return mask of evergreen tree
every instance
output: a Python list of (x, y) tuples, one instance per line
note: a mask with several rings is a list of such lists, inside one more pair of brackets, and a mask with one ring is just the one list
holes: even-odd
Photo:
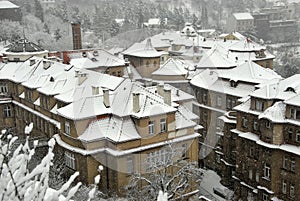
[(38, 18), (43, 22), (44, 22), (44, 16), (43, 9), (39, 1), (40, 0), (35, 0), (34, 3), (34, 7), (35, 11), (34, 15)]
[(45, 23), (43, 27), (43, 31), (48, 34), (50, 34), (50, 30), (47, 24)]
[(207, 7), (206, 2), (203, 2), (202, 6), (201, 19), (202, 28), (204, 29), (207, 28), (208, 24), (208, 20)]
[(60, 31), (60, 30), (61, 29), (57, 28), (54, 33), (54, 37), (56, 40), (57, 41), (61, 38), (62, 38)]

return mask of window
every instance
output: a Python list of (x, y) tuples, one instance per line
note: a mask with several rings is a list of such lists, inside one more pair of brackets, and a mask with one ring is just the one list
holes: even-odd
[(291, 117), (290, 115), (291, 119), (296, 119), (296, 110), (293, 108), (290, 109), (290, 113)]
[(290, 128), (288, 130), (288, 136), (289, 140), (292, 140), (293, 136), (293, 130), (294, 129)]
[(259, 182), (259, 172), (256, 172), (256, 182)]
[(300, 142), (300, 130), (297, 130), (296, 133), (296, 142)]
[(254, 121), (253, 124), (253, 130), (257, 131), (258, 129), (259, 131), (259, 125), (257, 121)]
[(249, 179), (253, 180), (252, 179), (253, 175), (252, 169), (249, 169)]
[(154, 134), (154, 121), (149, 121), (148, 128), (149, 134)]
[(160, 120), (160, 131), (162, 132), (166, 132), (167, 131), (166, 124), (166, 119), (164, 118)]
[(293, 108), (290, 108), (290, 112), (291, 116), (290, 115), (291, 119), (300, 119), (300, 110), (297, 110)]
[(153, 65), (155, 66), (153, 67), (157, 67), (157, 61), (154, 61)]
[(127, 159), (127, 173), (133, 173), (134, 169), (133, 160), (131, 156), (128, 156)]
[(7, 118), (12, 116), (11, 107), (8, 105), (7, 104), (4, 108), (4, 117)]
[(242, 125), (245, 129), (246, 128), (248, 127), (247, 123), (248, 125), (248, 121), (246, 117), (242, 117)]
[(266, 179), (270, 179), (270, 165), (265, 163), (264, 170), (264, 178)]
[(287, 186), (287, 184), (285, 180), (283, 180), (282, 183), (282, 193), (285, 194), (286, 194)]
[(295, 189), (294, 184), (290, 184), (290, 197), (294, 197), (295, 195)]
[(204, 92), (202, 96), (202, 98), (203, 104), (207, 104), (207, 94)]
[(217, 99), (217, 106), (221, 107), (222, 105), (222, 97), (218, 96)]
[(263, 201), (269, 201), (269, 196), (267, 194), (263, 193)]
[(252, 146), (250, 146), (249, 150), (249, 154), (251, 157), (254, 156), (254, 147)]
[(288, 158), (289, 157), (285, 156), (283, 158), (283, 168), (286, 169), (287, 169), (288, 165)]
[(255, 100), (255, 110), (259, 111), (263, 111), (263, 102), (259, 100)]
[(146, 61), (146, 67), (150, 67), (150, 62), (148, 61)]
[(6, 84), (2, 84), (0, 87), (0, 91), (3, 95), (4, 94), (8, 93), (8, 85)]
[(230, 86), (235, 88), (237, 86), (237, 82), (233, 80), (230, 81)]
[(266, 121), (265, 123), (265, 127), (269, 129), (271, 128), (271, 124), (270, 121)]
[(66, 121), (65, 124), (65, 133), (69, 135), (70, 135), (71, 131), (70, 133), (70, 123)]
[(182, 158), (187, 158), (187, 144), (182, 144)]
[(206, 111), (203, 111), (203, 116), (202, 114), (203, 118), (203, 122), (207, 122), (207, 116), (208, 116)]
[(294, 158), (292, 158), (290, 164), (291, 162), (290, 166), (291, 164), (290, 168), (292, 169), (289, 169), (293, 172), (295, 172), (296, 167), (296, 163)]
[(120, 77), (122, 76), (122, 72), (121, 71), (117, 71), (117, 76)]
[(216, 159), (217, 163), (220, 163), (221, 159), (221, 156), (218, 154), (216, 154)]
[(229, 97), (227, 100), (227, 109), (232, 109), (232, 101)]
[(74, 154), (69, 152), (65, 152), (65, 162), (66, 166), (74, 170), (76, 169), (75, 164), (75, 158)]

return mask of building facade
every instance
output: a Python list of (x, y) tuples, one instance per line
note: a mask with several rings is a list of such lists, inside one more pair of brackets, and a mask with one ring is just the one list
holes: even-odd
[[(130, 177), (133, 173), (146, 174), (153, 169), (156, 161), (164, 157), (169, 157), (165, 147), (171, 144), (176, 147), (180, 158), (192, 162), (198, 162), (198, 134), (197, 130), (201, 128), (195, 121), (195, 116), (187, 116), (186, 108), (172, 101), (171, 89), (163, 87), (155, 91), (163, 90), (158, 94), (130, 80), (83, 69), (38, 57), (33, 57), (23, 62), (7, 61), (0, 63), (1, 97), (0, 107), (3, 117), (1, 128), (12, 129), (22, 137), (26, 126), (32, 123), (34, 128), (30, 134), (30, 139), (48, 139), (53, 137), (57, 140), (58, 149), (64, 156), (65, 175), (70, 175), (76, 171), (80, 172), (79, 180), (88, 184), (93, 183), (95, 175), (99, 174), (98, 166), (103, 165), (104, 169), (101, 173), (102, 181), (99, 188), (105, 193), (124, 195), (124, 187), (128, 184)], [(196, 190), (189, 188), (188, 192)]]
[[(246, 62), (233, 68), (225, 69), (208, 69), (203, 71), (192, 78), (191, 83), (195, 93), (197, 100), (199, 104), (194, 106), (193, 110), (200, 118), (200, 124), (204, 127), (199, 141), (200, 151), (200, 166), (215, 170), (222, 176), (222, 183), (229, 187), (233, 187), (231, 175), (235, 167), (235, 162), (232, 152), (234, 147), (233, 144), (236, 141), (231, 139), (231, 136), (224, 135), (223, 129), (226, 130), (234, 129), (236, 120), (235, 114), (230, 111), (242, 101), (242, 98), (248, 95), (256, 89), (257, 85), (262, 84), (270, 80), (281, 78), (276, 73), (269, 69), (264, 68), (252, 62)], [(226, 122), (225, 126), (222, 125)], [(234, 140), (235, 136), (232, 137)]]
[(235, 200), (244, 200), (250, 197), (254, 200), (297, 200), (300, 195), (298, 174), (299, 166), (299, 117), (298, 113), (299, 107), (299, 96), (298, 92), (299, 74), (282, 80), (278, 80), (266, 85), (252, 93), (247, 101), (235, 108), (237, 119), (236, 129), (230, 130), (236, 137), (236, 152), (239, 153), (236, 158), (236, 171), (234, 175), (235, 182), (234, 186), (235, 192)]

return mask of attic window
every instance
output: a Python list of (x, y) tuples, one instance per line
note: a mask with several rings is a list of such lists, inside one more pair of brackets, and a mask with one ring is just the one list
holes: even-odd
[(233, 80), (230, 80), (230, 86), (236, 88), (237, 86), (237, 82)]
[(291, 87), (288, 87), (285, 91), (287, 92), (291, 92), (296, 93), (295, 89)]
[(54, 79), (51, 75), (50, 80), (50, 82), (54, 82)]
[(95, 62), (98, 60), (95, 58), (91, 58), (92, 61)]

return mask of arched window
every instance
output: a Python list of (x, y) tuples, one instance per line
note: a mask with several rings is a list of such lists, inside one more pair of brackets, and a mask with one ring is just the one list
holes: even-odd
[(146, 67), (150, 67), (150, 62), (148, 61), (146, 61)]
[(153, 65), (155, 66), (153, 67), (157, 67), (157, 61), (154, 61)]

